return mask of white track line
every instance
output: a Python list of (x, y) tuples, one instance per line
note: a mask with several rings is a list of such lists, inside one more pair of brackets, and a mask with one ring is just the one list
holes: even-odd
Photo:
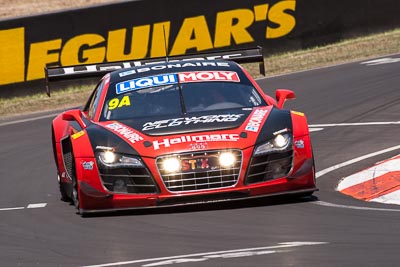
[(45, 208), (47, 205), (47, 203), (34, 203), (32, 204), (28, 204), (27, 207), (18, 207), (4, 208), (0, 208), (0, 211), (6, 211), (19, 210), (30, 209)]
[(54, 117), (60, 113), (55, 113), (53, 114), (45, 115), (37, 117), (35, 117), (24, 119), (12, 121), (0, 123), (0, 127), (14, 124), (23, 123), (27, 122), (34, 121), (47, 118)]
[(369, 168), (354, 174), (346, 177), (341, 180), (336, 190), (338, 191), (342, 191), (345, 189), (368, 181), (391, 172), (400, 171), (400, 158), (392, 159), (380, 164), (377, 164)]
[(178, 261), (183, 260), (193, 257), (204, 257), (204, 260), (209, 259), (222, 257), (225, 255), (229, 255), (233, 257), (235, 253), (238, 256), (243, 255), (247, 256), (249, 254), (241, 254), (245, 252), (259, 251), (263, 251), (267, 250), (271, 253), (273, 253), (271, 250), (304, 246), (322, 245), (329, 244), (326, 242), (286, 242), (284, 243), (279, 243), (278, 245), (272, 246), (263, 247), (249, 248), (230, 250), (201, 253), (190, 254), (175, 256), (152, 258), (138, 260), (124, 261), (109, 263), (94, 265), (88, 265), (84, 267), (98, 267), (115, 266), (126, 265), (130, 264), (152, 262), (167, 261), (169, 262), (161, 262), (165, 265), (168, 265), (176, 263), (183, 263), (189, 261)]
[(392, 192), (376, 198), (370, 200), (370, 202), (377, 202), (387, 204), (393, 204), (400, 205), (400, 190), (399, 190)]
[(341, 123), (323, 124), (312, 124), (308, 126), (310, 127), (329, 127), (348, 126), (367, 126), (386, 125), (399, 125), (400, 123), (400, 121), (393, 121), (391, 122), (372, 122), (354, 123)]
[[(362, 156), (333, 166), (320, 171), (316, 173), (316, 178), (319, 178), (324, 175), (335, 170), (363, 160), (372, 157), (392, 151), (400, 149), (400, 145), (399, 145), (382, 150)], [(343, 205), (325, 202), (323, 201), (316, 201), (310, 203), (323, 206), (324, 206), (349, 209), (358, 210), (381, 211), (400, 212), (400, 209), (389, 209), (381, 208), (363, 207), (357, 206)]]
[(317, 172), (316, 174), (316, 178), (319, 178), (324, 175), (338, 169), (366, 159), (379, 155), (396, 150), (398, 150), (400, 149), (400, 145), (399, 145), (397, 146), (396, 146), (385, 149), (375, 152), (358, 157), (353, 159), (333, 166)]
[(43, 208), (47, 206), (47, 203), (38, 203), (36, 204), (30, 204), (26, 207), (29, 209)]
[(324, 128), (309, 128), (309, 132), (315, 132), (324, 130)]
[(4, 211), (17, 210), (21, 210), (26, 208), (24, 207), (15, 207), (11, 208), (1, 208), (0, 211)]
[(346, 209), (360, 210), (373, 211), (383, 211), (396, 212), (400, 212), (400, 209), (379, 208), (365, 207), (356, 206), (344, 205), (337, 204), (325, 202), (323, 201), (316, 201), (314, 202), (309, 202), (312, 204), (329, 207), (341, 208)]
[(271, 76), (259, 78), (256, 80), (271, 79), (269, 78), (281, 77), (291, 75), (302, 74), (300, 73), (310, 72), (327, 69), (330, 68), (343, 66), (345, 65), (358, 64), (362, 65), (364, 62), (376, 59), (377, 60), (386, 57), (398, 56), (399, 55), (398, 53), (394, 53), (394, 54), (385, 55), (377, 57), (375, 56), (367, 58), (362, 60), (358, 60), (349, 62), (345, 62), (331, 65), (318, 67), (309, 69), (291, 72), (287, 73), (271, 75)]

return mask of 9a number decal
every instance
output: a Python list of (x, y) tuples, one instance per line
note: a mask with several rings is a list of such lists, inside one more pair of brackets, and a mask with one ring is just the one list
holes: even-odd
[(120, 108), (125, 106), (129, 106), (131, 105), (129, 96), (124, 96), (120, 101), (118, 98), (114, 98), (110, 100), (108, 104), (108, 108), (109, 110), (113, 110), (117, 108)]

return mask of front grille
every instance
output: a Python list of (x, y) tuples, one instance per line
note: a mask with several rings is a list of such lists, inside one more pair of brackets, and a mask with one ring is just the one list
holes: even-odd
[(263, 155), (256, 157), (252, 157), (247, 174), (245, 182), (247, 184), (251, 184), (263, 182), (282, 177), (286, 176), (289, 172), (291, 170), (293, 157), (293, 150), (279, 153), (274, 153)]
[[(156, 162), (160, 174), (167, 189), (171, 192), (176, 192), (197, 191), (221, 188), (229, 187), (233, 186), (237, 183), (241, 167), (242, 155), (241, 151), (237, 150), (231, 150), (235, 157), (235, 163), (230, 167), (221, 167), (219, 163), (219, 154), (228, 151), (222, 150), (220, 151), (212, 151), (189, 153), (180, 154), (176, 155), (157, 158)], [(180, 171), (177, 173), (169, 173), (162, 167), (163, 159), (172, 157), (175, 157), (179, 159), (181, 163)]]
[[(147, 169), (142, 167), (140, 168), (125, 167), (115, 168), (109, 168), (99, 167), (100, 176), (103, 184), (110, 192), (119, 193), (145, 194), (148, 193), (158, 193), (158, 188), (155, 183), (153, 178)], [(119, 191), (118, 187), (121, 183), (126, 186), (124, 191)]]

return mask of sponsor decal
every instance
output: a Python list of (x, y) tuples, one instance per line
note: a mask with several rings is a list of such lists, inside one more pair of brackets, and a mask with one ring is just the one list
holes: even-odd
[(80, 131), (72, 135), (71, 134), (72, 139), (76, 140), (77, 139), (84, 135), (86, 133), (83, 131), (84, 130)]
[(119, 98), (115, 98), (111, 99), (108, 103), (108, 108), (109, 110), (113, 110), (117, 108), (120, 108), (125, 106), (129, 106), (131, 105), (129, 96), (125, 96), (120, 100)]
[(174, 138), (165, 138), (162, 140), (157, 140), (153, 141), (153, 145), (155, 151), (159, 149), (163, 146), (165, 148), (170, 147), (177, 144), (192, 143), (216, 142), (235, 142), (239, 140), (239, 135), (237, 134), (205, 134), (205, 135), (183, 136), (178, 137)]
[[(274, 40), (286, 36), (292, 32), (296, 25), (296, 7), (297, 1), (279, 0), (281, 1), (263, 1), (257, 4), (243, 3), (243, 7), (205, 13), (189, 17), (182, 17), (175, 20), (152, 21), (151, 23), (138, 25), (129, 25), (119, 28), (99, 28), (98, 33), (95, 29), (77, 34), (73, 32), (55, 33), (50, 36), (45, 34), (42, 39), (32, 41), (28, 38), (35, 29), (33, 25), (0, 30), (0, 43), (8, 44), (0, 47), (0, 85), (36, 80), (44, 78), (44, 66), (66, 66), (88, 64), (85, 68), (96, 70), (96, 65), (89, 65), (101, 62), (113, 62), (148, 58), (165, 57), (165, 42), (170, 44), (168, 56), (182, 55), (194, 50), (199, 52), (232, 47), (238, 45), (254, 46), (264, 40)], [(259, 27), (265, 31), (259, 37), (261, 31), (257, 31), (257, 37), (250, 29)], [(121, 66), (106, 67), (111, 70), (123, 68)], [(78, 21), (83, 20), (78, 16)]]
[(199, 71), (197, 72), (184, 72), (178, 73), (179, 81), (183, 83), (191, 82), (212, 81), (226, 81), (239, 82), (240, 80), (237, 73), (236, 72), (228, 71)]
[(83, 161), (82, 164), (84, 170), (93, 170), (94, 162), (92, 161), (87, 161), (89, 162)]
[(140, 141), (144, 140), (142, 136), (140, 136), (137, 132), (130, 128), (119, 123), (113, 123), (105, 126), (106, 128), (111, 130), (119, 135), (123, 137), (133, 144)]
[(246, 126), (245, 130), (248, 131), (254, 132), (258, 132), (262, 122), (265, 116), (268, 112), (268, 110), (264, 109), (259, 109), (255, 110)]
[(155, 86), (168, 85), (175, 84), (178, 82), (177, 75), (175, 74), (166, 74), (168, 75), (163, 75), (153, 76), (135, 79), (126, 81), (116, 84), (116, 94), (120, 94), (135, 90), (147, 88)]
[(205, 156), (187, 157), (181, 158), (181, 171), (184, 172), (197, 171), (212, 170), (216, 170), (220, 169), (218, 157), (216, 156), (211, 156), (203, 155)]
[(304, 144), (304, 140), (299, 140), (295, 141), (295, 146), (300, 149), (303, 149), (305, 147)]
[(190, 144), (189, 147), (191, 150), (204, 150), (208, 148), (208, 146), (207, 142), (202, 143), (200, 142), (198, 143)]
[[(134, 74), (147, 72), (157, 70), (172, 69), (176, 69), (188, 67), (205, 67), (209, 66), (214, 67), (230, 67), (229, 63), (225, 62), (198, 62), (192, 63), (186, 62), (182, 63), (181, 61), (176, 60), (171, 60), (160, 65), (156, 65), (144, 66), (135, 70), (130, 70), (123, 72), (119, 73), (119, 77), (123, 77)], [(195, 60), (212, 60), (217, 58), (211, 57), (203, 58), (196, 57)], [(233, 55), (224, 56), (224, 59), (228, 59), (235, 56), (239, 56), (242, 54), (231, 54)], [(129, 65), (129, 67), (138, 66), (143, 65), (139, 61), (133, 65)], [(182, 61), (189, 60), (193, 60), (193, 58), (188, 59), (183, 59)], [(176, 61), (178, 63), (172, 63)], [(154, 64), (153, 62), (149, 64)]]
[(200, 71), (196, 72), (184, 72), (173, 74), (167, 74), (155, 76), (144, 77), (126, 81), (116, 84), (116, 93), (120, 94), (132, 91), (156, 86), (178, 84), (178, 81), (182, 83), (195, 82), (218, 81), (222, 81), (239, 82), (240, 80), (238, 75), (236, 72), (228, 71)]
[(178, 118), (163, 120), (152, 122), (148, 122), (143, 125), (142, 131), (145, 131), (157, 129), (169, 127), (174, 127), (183, 125), (196, 124), (213, 123), (234, 122), (241, 118), (245, 114), (225, 114), (221, 115), (208, 115), (197, 117), (190, 117)]

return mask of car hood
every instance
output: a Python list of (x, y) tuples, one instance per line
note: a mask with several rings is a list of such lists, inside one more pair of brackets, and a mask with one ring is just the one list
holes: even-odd
[[(207, 112), (200, 113), (195, 116), (180, 117), (170, 116), (164, 116), (160, 118), (154, 119), (145, 118), (132, 120), (110, 121), (96, 123), (98, 129), (100, 127), (108, 133), (100, 135), (108, 135), (112, 134), (121, 139), (132, 148), (135, 153), (146, 157), (156, 157), (161, 155), (185, 152), (205, 150), (232, 149), (243, 149), (266, 141), (273, 138), (277, 132), (287, 131), (291, 131), (292, 127), (290, 112), (285, 110), (281, 110), (271, 106), (250, 109), (241, 109)], [(96, 140), (102, 140), (98, 136)]]
[(241, 109), (223, 110), (219, 111), (197, 112), (195, 114), (186, 116), (168, 116), (145, 118), (139, 118), (132, 120), (121, 120), (120, 122), (134, 129), (138, 130), (142, 133), (151, 136), (160, 136), (178, 134), (199, 132), (230, 129), (236, 128), (243, 124), (243, 123), (251, 113), (253, 109), (249, 108), (245, 108)]

